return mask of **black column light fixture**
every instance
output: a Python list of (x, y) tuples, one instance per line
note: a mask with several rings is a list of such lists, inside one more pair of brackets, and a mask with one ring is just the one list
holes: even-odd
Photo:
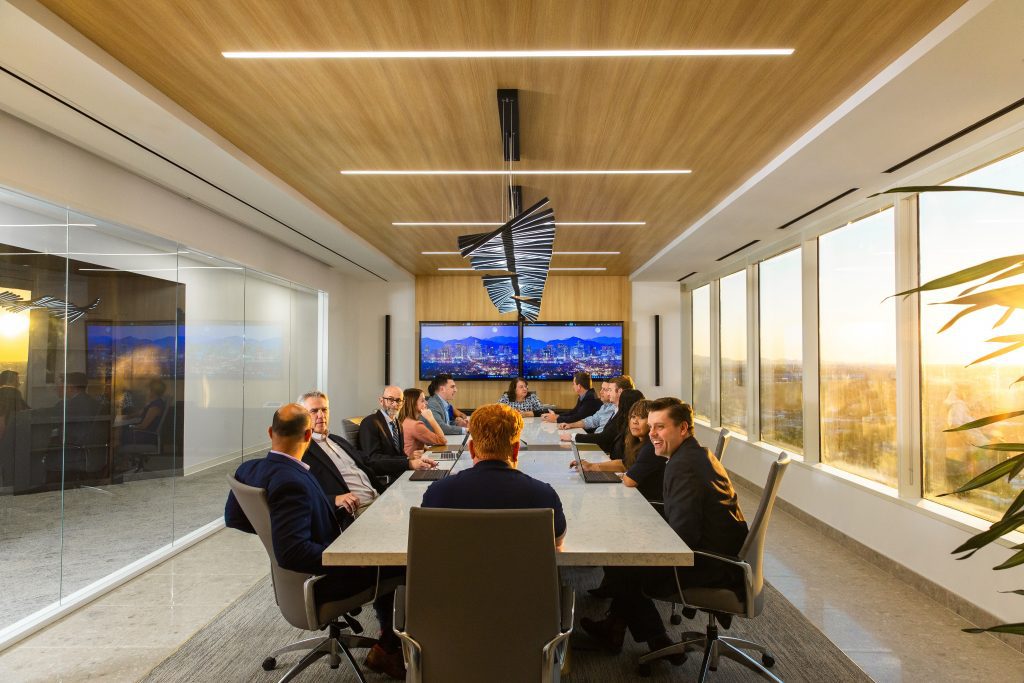
[(519, 160), (520, 149), (518, 89), (499, 89), (497, 93), (504, 159), (508, 166), (508, 185), (502, 190), (503, 202), (510, 220), (492, 232), (460, 236), (458, 240), (460, 255), (468, 257), (474, 270), (505, 270), (509, 275), (486, 275), (481, 278), (491, 300), (500, 313), (517, 312), (519, 320), (532, 322), (537, 320), (551, 259), (555, 234), (554, 210), (546, 207), (549, 201), (546, 197), (524, 211), (522, 209), (522, 187), (514, 184), (513, 163)]

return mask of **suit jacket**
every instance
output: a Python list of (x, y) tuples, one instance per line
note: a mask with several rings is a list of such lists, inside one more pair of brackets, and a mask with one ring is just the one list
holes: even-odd
[(572, 411), (558, 416), (557, 423), (569, 423), (579, 421), (596, 413), (602, 407), (602, 402), (597, 396), (594, 390), (591, 387), (583, 396), (579, 397), (577, 403)]
[[(332, 459), (314, 439), (310, 444), (303, 460), (310, 468), (310, 472), (318, 482), (326, 495), (329, 502), (334, 502), (337, 496), (350, 493), (350, 489)], [(334, 434), (328, 434), (328, 438), (338, 445), (353, 460), (356, 465), (368, 478), (371, 484), (378, 493), (382, 493), (385, 487), (379, 480), (377, 475), (366, 464), (364, 456), (355, 447), (342, 437)], [(344, 507), (336, 509), (336, 515), (343, 530), (354, 521), (354, 518)]]
[[(395, 477), (400, 475), (409, 468), (408, 458), (402, 449), (396, 446), (392, 438), (392, 434), (386, 420), (379, 410), (361, 420), (359, 431), (359, 447), (365, 458), (365, 463), (375, 474)], [(401, 425), (396, 422), (399, 443), (404, 445), (404, 437)]]
[(578, 443), (584, 443), (595, 444), (601, 447), (603, 451), (614, 459), (621, 459), (623, 454), (624, 438), (628, 430), (628, 418), (621, 409), (610, 419), (601, 432), (590, 434), (577, 434), (574, 439)]
[[(735, 557), (746, 538), (748, 528), (738, 504), (737, 496), (725, 469), (709, 450), (701, 446), (694, 437), (689, 436), (670, 457), (664, 472), (663, 496), (665, 515), (670, 526), (691, 549), (707, 551)], [(737, 575), (729, 566), (697, 556), (693, 571), (702, 576), (698, 585), (734, 585)]]
[[(282, 454), (271, 452), (264, 458), (245, 462), (235, 471), (235, 478), (242, 483), (266, 490), (269, 505), (273, 551), (278, 565), (285, 569), (310, 574), (326, 574), (338, 569), (325, 567), (322, 563), (322, 554), (325, 548), (340, 535), (341, 530), (335, 515), (335, 509), (312, 474), (296, 462)], [(225, 522), (228, 527), (251, 533), (255, 531), (232, 493), (229, 493), (225, 509)]]
[(449, 417), (441, 401), (440, 397), (435, 394), (429, 397), (427, 401), (427, 406), (434, 415), (444, 434), (460, 435), (464, 433), (463, 428), (455, 424)]

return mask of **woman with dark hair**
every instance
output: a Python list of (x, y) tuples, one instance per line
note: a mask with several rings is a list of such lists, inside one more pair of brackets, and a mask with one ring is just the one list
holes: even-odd
[(167, 408), (164, 396), (166, 389), (166, 383), (160, 379), (152, 379), (148, 384), (148, 402), (142, 411), (140, 421), (133, 425), (129, 425), (127, 435), (123, 443), (139, 445), (156, 445), (160, 422)]
[(397, 418), (402, 427), (404, 439), (404, 452), (410, 458), (416, 458), (420, 456), (425, 448), (435, 445), (442, 445), (446, 443), (446, 438), (432, 411), (428, 410), (425, 396), (423, 390), (416, 388), (404, 389), (403, 395), (404, 401)]
[(516, 377), (511, 381), (507, 390), (500, 398), (499, 404), (508, 405), (519, 412), (524, 417), (531, 417), (539, 415), (543, 409), (538, 397), (535, 392), (530, 392), (527, 380), (522, 377)]
[(619, 398), (617, 411), (601, 432), (592, 434), (577, 434), (572, 438), (577, 444), (586, 443), (598, 445), (607, 455), (616, 460), (622, 460), (624, 453), (624, 441), (628, 432), (628, 425), (629, 411), (636, 402), (644, 399), (643, 393), (635, 389), (628, 389), (621, 392)]

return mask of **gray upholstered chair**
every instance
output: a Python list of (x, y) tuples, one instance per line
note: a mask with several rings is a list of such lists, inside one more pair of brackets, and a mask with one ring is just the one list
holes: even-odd
[[(676, 591), (671, 595), (651, 595), (652, 598), (684, 603), (684, 610), (699, 610), (708, 614), (707, 632), (689, 631), (683, 633), (681, 642), (643, 656), (639, 659), (641, 676), (650, 674), (649, 662), (690, 650), (703, 650), (703, 658), (699, 680), (703, 683), (711, 670), (717, 670), (720, 656), (730, 658), (769, 680), (781, 683), (768, 669), (774, 665), (774, 657), (765, 646), (747, 640), (719, 635), (716, 620), (729, 624), (732, 617), (755, 618), (762, 614), (764, 602), (763, 554), (768, 523), (783, 475), (790, 462), (789, 456), (783, 452), (771, 466), (758, 509), (749, 526), (749, 532), (736, 558), (695, 550), (694, 554), (716, 560), (742, 569), (744, 577), (742, 597), (729, 588), (711, 588), (691, 585), (681, 586), (677, 572)], [(742, 650), (753, 650), (761, 654), (759, 662)]]
[(275, 650), (263, 661), (263, 669), (269, 671), (275, 669), (277, 656), (290, 651), (308, 650), (305, 655), (282, 676), (280, 683), (290, 681), (311, 664), (322, 657), (328, 657), (332, 669), (340, 666), (340, 658), (343, 653), (351, 663), (359, 680), (366, 682), (349, 648), (370, 648), (376, 643), (375, 639), (341, 632), (347, 628), (358, 634), (363, 628), (350, 613), (357, 612), (361, 606), (374, 600), (378, 592), (392, 591), (397, 585), (397, 580), (378, 581), (375, 589), (369, 589), (345, 599), (317, 604), (314, 595), (314, 585), (323, 577), (282, 569), (274, 558), (268, 503), (265, 490), (245, 485), (228, 475), (229, 485), (246, 517), (255, 529), (267, 552), (270, 559), (275, 598), (283, 616), (292, 626), (311, 631), (328, 630), (328, 634), (299, 641)]
[(731, 435), (728, 429), (723, 427), (719, 432), (717, 441), (713, 452), (716, 458), (721, 462), (727, 447), (731, 440)]
[(519, 681), (557, 681), (573, 622), (574, 596), (571, 587), (560, 587), (555, 558), (553, 512), (549, 509), (500, 510), (464, 510), (411, 508), (406, 586), (395, 593), (395, 631), (402, 640), (409, 681), (443, 681), (447, 683), (490, 680)]

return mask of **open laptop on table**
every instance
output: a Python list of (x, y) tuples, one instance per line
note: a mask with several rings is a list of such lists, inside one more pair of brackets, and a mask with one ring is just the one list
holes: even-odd
[(464, 436), (459, 451), (451, 450), (431, 451), (427, 454), (436, 461), (440, 461), (455, 460), (461, 452), (466, 447), (469, 437), (468, 431)]
[(439, 480), (447, 476), (454, 468), (466, 448), (469, 434), (467, 434), (463, 441), (461, 446), (454, 458), (451, 468), (443, 469), (438, 468), (426, 470), (417, 470), (412, 473), (410, 477), (410, 481), (434, 481)]
[(577, 469), (585, 483), (621, 483), (621, 478), (616, 472), (600, 471), (584, 471), (578, 448), (576, 442), (571, 442), (571, 446), (576, 464)]

